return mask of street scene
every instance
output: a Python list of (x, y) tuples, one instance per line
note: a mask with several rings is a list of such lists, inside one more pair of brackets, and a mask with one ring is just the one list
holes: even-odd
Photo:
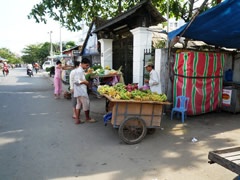
[(20, 1), (15, 0), (11, 2), (5, 1), (0, 6), (0, 22), (5, 25), (1, 28), (0, 40), (0, 179), (7, 180), (132, 180), (240, 180), (240, 54), (240, 38), (239, 25), (240, 3), (236, 0), (192, 0), (170, 1), (142, 0), (130, 1), (114, 0), (116, 1), (46, 0)]
[[(105, 108), (105, 99), (99, 99), (91, 95), (91, 115), (98, 121), (95, 123), (86, 123), (79, 125), (75, 125), (72, 118), (71, 105), (71, 101), (63, 98), (59, 99), (53, 99), (53, 89), (52, 80), (42, 72), (30, 78), (26, 75), (26, 70), (22, 68), (18, 68), (13, 70), (9, 76), (5, 78), (1, 77), (1, 84), (0, 97), (1, 101), (0, 136), (0, 175), (1, 179), (9, 180), (16, 179), (97, 179), (114, 180), (131, 179), (135, 180), (140, 179), (148, 179), (152, 180), (171, 179), (209, 179), (213, 180), (226, 179), (234, 179), (236, 174), (216, 164), (208, 164), (208, 152), (223, 147), (236, 146), (240, 143), (239, 136), (239, 115), (224, 112), (188, 117), (185, 124), (176, 119), (171, 121), (169, 113), (162, 119), (161, 126), (153, 135), (148, 134), (141, 143), (134, 145), (127, 145), (120, 140), (118, 136), (118, 131), (109, 124), (104, 127), (103, 115), (106, 113)], [(79, 119), (84, 118), (83, 113)]]

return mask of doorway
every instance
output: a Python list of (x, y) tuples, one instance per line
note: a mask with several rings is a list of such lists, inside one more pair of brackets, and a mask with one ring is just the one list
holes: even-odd
[(114, 40), (113, 43), (113, 69), (117, 70), (118, 69), (122, 66), (122, 70), (121, 71), (123, 74), (124, 80), (126, 85), (127, 84), (132, 83), (133, 79), (133, 36), (128, 37), (123, 39)]

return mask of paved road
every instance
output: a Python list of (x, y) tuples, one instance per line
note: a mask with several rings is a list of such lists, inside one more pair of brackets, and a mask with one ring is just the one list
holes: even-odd
[[(51, 81), (41, 73), (31, 78), (26, 75), (25, 69), (16, 69), (10, 71), (9, 77), (2, 77), (0, 74), (0, 180), (48, 180), (52, 179), (67, 180), (71, 179), (108, 180), (170, 180), (174, 179), (183, 180), (206, 180), (233, 179), (237, 175), (217, 165), (209, 165), (207, 157), (208, 151), (227, 146), (239, 145), (240, 141), (239, 139), (240, 127), (239, 115), (234, 115), (226, 113), (218, 114), (208, 114), (204, 116), (189, 117), (184, 126), (178, 120), (170, 121), (168, 116), (163, 119), (162, 126), (164, 129), (158, 131), (153, 135), (148, 135), (141, 144), (133, 145), (126, 145), (119, 140), (117, 131), (110, 126), (104, 127), (102, 119), (104, 112), (104, 100), (91, 97), (91, 106), (92, 116), (99, 121), (93, 124), (86, 123), (81, 125), (75, 125), (71, 117), (71, 102), (65, 99), (55, 100), (53, 97), (53, 87)], [(191, 139), (195, 136), (199, 141), (192, 144)]]

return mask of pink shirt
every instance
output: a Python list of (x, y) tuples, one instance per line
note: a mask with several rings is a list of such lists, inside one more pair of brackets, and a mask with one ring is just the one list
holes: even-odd
[(58, 78), (61, 79), (61, 75), (62, 69), (56, 68), (55, 69), (55, 73), (54, 78)]

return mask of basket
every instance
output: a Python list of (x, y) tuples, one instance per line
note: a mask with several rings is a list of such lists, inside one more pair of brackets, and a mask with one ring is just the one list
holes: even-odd
[(71, 93), (69, 92), (64, 92), (64, 98), (67, 99), (71, 99)]

